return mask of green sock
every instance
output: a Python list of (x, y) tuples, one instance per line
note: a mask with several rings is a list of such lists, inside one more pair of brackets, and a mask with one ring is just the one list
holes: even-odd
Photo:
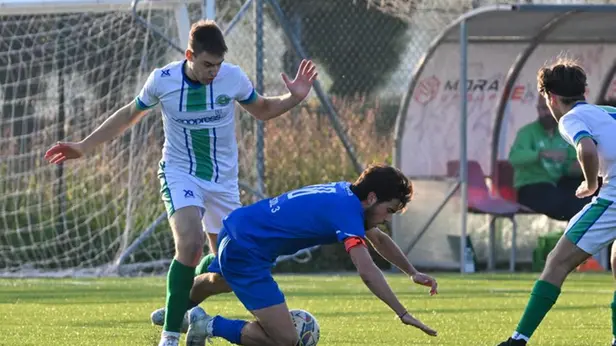
[(538, 280), (533, 287), (529, 301), (522, 317), (517, 327), (516, 332), (529, 338), (530, 338), (540, 324), (543, 319), (556, 301), (560, 293), (560, 288), (546, 281)]
[(616, 337), (616, 290), (614, 293), (613, 302), (611, 303), (612, 317), (612, 332), (615, 339)]
[[(210, 253), (204, 257), (203, 257), (201, 261), (197, 266), (194, 273), (195, 277), (205, 273), (208, 273), (208, 268), (211, 263), (216, 259), (215, 255)], [(199, 302), (195, 302), (189, 299), (187, 307), (187, 311), (199, 305)]]
[(215, 255), (211, 253), (206, 256), (202, 258), (201, 262), (196, 267), (194, 275), (197, 276), (208, 272), (208, 268), (210, 264), (214, 261), (215, 257)]
[(193, 283), (195, 268), (187, 266), (174, 259), (171, 263), (168, 274), (167, 281), (167, 295), (165, 313), (165, 322), (163, 330), (169, 332), (174, 332), (179, 333), (188, 302), (190, 293)]

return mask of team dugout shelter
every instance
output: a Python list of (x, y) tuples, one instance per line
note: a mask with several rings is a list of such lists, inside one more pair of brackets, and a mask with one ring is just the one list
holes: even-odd
[(523, 262), (530, 262), (539, 235), (553, 227), (535, 228), (537, 218), (546, 217), (534, 214), (516, 203), (515, 191), (511, 187), (511, 171), (506, 169), (508, 152), (520, 128), (537, 119), (536, 103), (539, 96), (536, 85), (536, 74), (541, 67), (563, 57), (573, 58), (582, 65), (588, 76), (587, 101), (597, 103), (616, 98), (616, 29), (616, 5), (570, 5), (519, 4), (480, 7), (461, 16), (440, 33), (417, 63), (397, 117), (393, 161), (413, 182), (416, 194), (405, 213), (395, 216), (392, 222), (392, 237), (416, 266), (438, 270), (474, 271), (473, 265), (487, 263), (487, 269), (497, 269), (501, 262), (512, 272)]

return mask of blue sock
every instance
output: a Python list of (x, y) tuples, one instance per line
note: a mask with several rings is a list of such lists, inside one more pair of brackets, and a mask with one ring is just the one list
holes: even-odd
[(221, 316), (217, 316), (213, 318), (212, 331), (213, 336), (217, 337), (221, 337), (225, 339), (233, 344), (241, 345), (241, 332), (244, 326), (247, 322), (243, 320), (233, 320), (227, 319)]

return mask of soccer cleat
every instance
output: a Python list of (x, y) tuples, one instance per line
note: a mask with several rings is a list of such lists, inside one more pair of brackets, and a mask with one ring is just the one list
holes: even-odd
[[(165, 313), (165, 308), (160, 308), (151, 313), (151, 320), (154, 325), (157, 325), (162, 327), (164, 325)], [(186, 312), (183, 319), (181, 327), (181, 333), (186, 333), (188, 329), (189, 324), (188, 319), (188, 312)]]
[(206, 341), (209, 341), (212, 336), (212, 323), (213, 317), (208, 315), (201, 307), (197, 306), (189, 311), (189, 325), (188, 330), (186, 336), (186, 346), (204, 346)]
[(179, 337), (178, 337), (171, 335), (167, 335), (163, 334), (159, 343), (158, 346), (178, 346), (179, 344)]
[(498, 346), (526, 346), (527, 342), (524, 340), (518, 340), (510, 338), (508, 340), (499, 344)]

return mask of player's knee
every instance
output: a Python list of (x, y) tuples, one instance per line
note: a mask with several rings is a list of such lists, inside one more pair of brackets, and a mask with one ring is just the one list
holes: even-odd
[(232, 292), (232, 290), (226, 281), (222, 276), (218, 274), (213, 274), (215, 275), (210, 276), (209, 280), (214, 286), (217, 294), (218, 293), (225, 293)]
[(183, 237), (179, 237), (176, 241), (176, 257), (182, 262), (188, 265), (195, 266), (199, 263), (199, 261), (202, 256), (203, 252), (204, 238), (203, 233), (196, 234), (187, 233)]
[(552, 250), (548, 255), (546, 259), (546, 263), (544, 271), (548, 272), (552, 272), (561, 270), (564, 266), (564, 262), (556, 251)]
[(559, 273), (566, 271), (565, 267), (565, 263), (561, 260), (559, 255), (555, 251), (551, 251), (547, 256), (545, 266), (542, 275), (545, 276), (552, 276), (556, 275), (560, 276)]
[(197, 256), (199, 260), (203, 253), (203, 249), (204, 241), (203, 236), (199, 236), (198, 234), (191, 234), (184, 237), (176, 241), (177, 245), (178, 251), (184, 253), (193, 257)]
[(580, 256), (565, 248), (559, 248), (557, 247), (548, 254), (545, 267), (539, 279), (547, 281), (556, 285), (561, 285), (569, 274), (579, 264), (578, 257)]

